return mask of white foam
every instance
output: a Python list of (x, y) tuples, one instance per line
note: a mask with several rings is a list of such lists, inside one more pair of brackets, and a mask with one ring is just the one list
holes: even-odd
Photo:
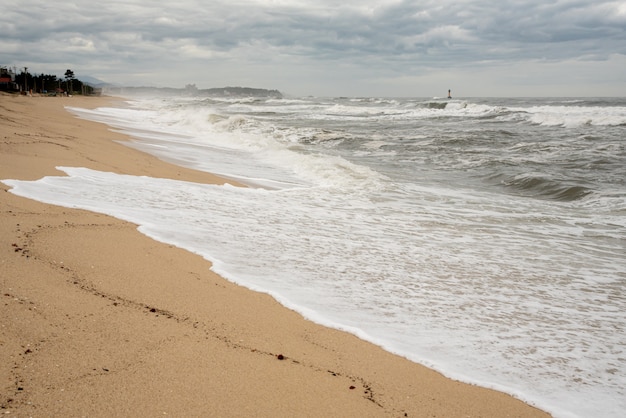
[(208, 117), (212, 110), (201, 107), (183, 110), (168, 111), (162, 116), (156, 111), (104, 108), (86, 111), (74, 108), (70, 109), (75, 114), (122, 128), (123, 132), (143, 141), (129, 145), (155, 154), (166, 160), (238, 180), (249, 184), (272, 188), (293, 187), (305, 185), (336, 186), (343, 184), (347, 187), (378, 187), (377, 182), (380, 176), (366, 167), (353, 164), (342, 158), (299, 153), (289, 149), (288, 145), (265, 133), (266, 128), (253, 121), (241, 116), (233, 116), (221, 119), (214, 124)]
[(511, 108), (511, 110), (523, 112), (527, 113), (528, 120), (533, 123), (549, 126), (562, 126), (568, 128), (578, 127), (586, 125), (607, 126), (613, 126), (626, 125), (626, 107), (596, 107), (574, 106), (534, 106), (526, 108)]

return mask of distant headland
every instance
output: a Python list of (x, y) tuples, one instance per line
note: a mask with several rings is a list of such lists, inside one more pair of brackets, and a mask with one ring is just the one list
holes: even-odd
[(202, 89), (198, 89), (195, 85), (191, 84), (183, 88), (157, 87), (129, 87), (107, 86), (102, 88), (103, 94), (116, 95), (124, 96), (125, 95), (155, 95), (207, 97), (249, 97), (272, 98), (283, 98), (282, 93), (275, 89), (268, 89), (245, 87), (229, 87)]

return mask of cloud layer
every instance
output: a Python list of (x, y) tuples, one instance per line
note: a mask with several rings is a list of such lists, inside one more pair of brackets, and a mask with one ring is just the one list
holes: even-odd
[(315, 1), (281, 0), (254, 1), (246, 0), (213, 1), (185, 0), (166, 2), (139, 0), (96, 2), (89, 0), (55, 3), (33, 0), (8, 0), (0, 17), (0, 65), (28, 66), (33, 71), (62, 74), (68, 67), (81, 74), (134, 85), (182, 86), (194, 82), (200, 87), (235, 85), (275, 88), (296, 94), (351, 95), (428, 95), (452, 88), (467, 95), (518, 95), (525, 90), (535, 95), (626, 95), (623, 67), (626, 62), (626, 4), (622, 1), (590, 1), (570, 0), (547, 2), (541, 0), (513, 1), (461, 0), (415, 1), (371, 0)]

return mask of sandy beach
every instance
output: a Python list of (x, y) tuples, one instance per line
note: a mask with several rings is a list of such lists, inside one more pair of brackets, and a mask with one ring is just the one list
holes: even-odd
[[(155, 241), (138, 232), (135, 225), (100, 214), (43, 204), (13, 195), (5, 184), (0, 183), (0, 412), (6, 416), (33, 417), (236, 416), (349, 417), (537, 417), (549, 415), (507, 394), (451, 380), (432, 370), (385, 351), (352, 335), (314, 324), (265, 295), (232, 284), (210, 271), (211, 263), (196, 255)], [(0, 179), (34, 180), (49, 175), (64, 175), (55, 166), (86, 167), (97, 170), (208, 183), (234, 183), (213, 175), (169, 164), (116, 142), (131, 140), (100, 124), (75, 118), (64, 106), (91, 108), (123, 102), (111, 97), (31, 97), (0, 94)]]

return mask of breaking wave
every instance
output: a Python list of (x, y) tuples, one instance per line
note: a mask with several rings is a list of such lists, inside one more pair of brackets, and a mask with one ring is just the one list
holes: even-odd
[(520, 194), (528, 196), (566, 202), (580, 200), (593, 193), (593, 190), (585, 186), (570, 184), (567, 182), (550, 179), (538, 174), (531, 173), (529, 174), (522, 174), (507, 178), (502, 181), (503, 185), (516, 191)]

